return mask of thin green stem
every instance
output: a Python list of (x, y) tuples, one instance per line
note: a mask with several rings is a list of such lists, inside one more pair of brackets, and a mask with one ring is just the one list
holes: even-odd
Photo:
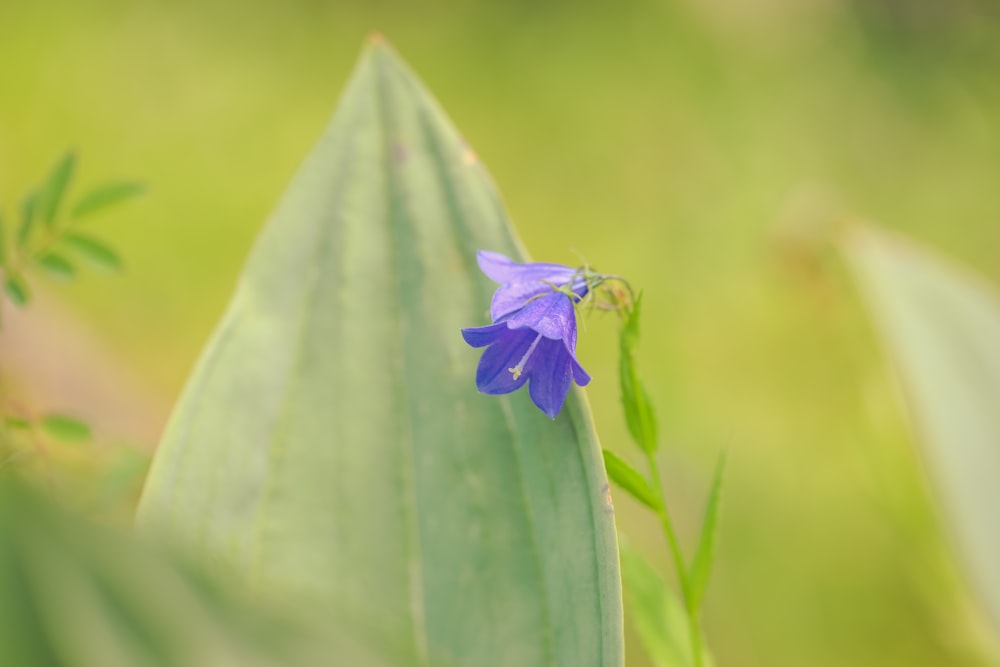
[(667, 506), (659, 471), (653, 452), (647, 451), (646, 456), (654, 490), (659, 498), (659, 506), (657, 511), (663, 531), (670, 549), (678, 576), (685, 608), (688, 613), (691, 648), (694, 667), (704, 667), (704, 650), (699, 615), (694, 605), (689, 582), (688, 572), (678, 538), (674, 530)]

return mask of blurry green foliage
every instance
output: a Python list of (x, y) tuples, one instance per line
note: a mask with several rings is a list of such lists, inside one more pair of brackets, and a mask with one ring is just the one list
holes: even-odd
[(27, 667), (220, 667), (224, 665), (300, 667), (335, 664), (380, 667), (396, 664), (362, 646), (362, 635), (343, 632), (328, 617), (321, 636), (314, 631), (320, 625), (236, 593), (230, 584), (184, 557), (167, 554), (151, 545), (73, 516), (7, 475), (0, 472), (0, 664)]
[[(630, 621), (642, 641), (643, 652), (649, 656), (656, 667), (690, 667), (694, 664), (692, 659), (688, 616), (683, 603), (667, 585), (655, 568), (628, 542), (622, 542), (621, 547), (621, 559), (623, 583)], [(714, 665), (711, 655), (705, 655), (705, 665)]]
[[(95, 179), (134, 163), (161, 195), (101, 217), (101, 226), (129, 261), (130, 278), (107, 285), (81, 280), (66, 300), (162, 398), (155, 410), (165, 415), (227, 299), (254, 234), (335, 103), (329, 82), (342, 80), (354, 63), (358, 41), (375, 27), (390, 35), (427, 79), (500, 184), (513, 217), (535, 256), (575, 265), (574, 249), (596, 265), (620, 269), (645, 290), (642, 376), (658, 410), (664, 480), (683, 533), (694, 535), (717, 451), (730, 448), (726, 501), (706, 617), (720, 664), (750, 667), (929, 667), (988, 664), (974, 608), (969, 604), (910, 446), (911, 438), (865, 316), (838, 271), (815, 271), (798, 261), (778, 262), (771, 242), (777, 221), (859, 210), (963, 259), (998, 281), (1000, 147), (1000, 33), (992, 4), (976, 0), (759, 2), (629, 0), (623, 3), (428, 2), (417, 6), (397, 3), (225, 0), (137, 3), (120, 0), (1, 2), (0, 201), (16, 203), (70, 140), (81, 147)], [(630, 434), (618, 407), (617, 342), (610, 326), (589, 326), (578, 353), (595, 380), (586, 388), (604, 444), (626, 443)], [(655, 563), (666, 563), (656, 528), (630, 499), (616, 497), (616, 521)], [(15, 234), (20, 214), (7, 207), (7, 228)], [(629, 648), (630, 661), (642, 666), (641, 650)]]
[(89, 440), (92, 434), (89, 426), (80, 420), (69, 416), (56, 414), (50, 414), (42, 417), (40, 421), (40, 426), (49, 434), (53, 437), (65, 441), (73, 442)]
[(143, 193), (144, 187), (136, 183), (116, 183), (100, 186), (81, 197), (73, 207), (71, 213), (60, 215), (75, 173), (76, 157), (75, 152), (67, 152), (56, 164), (45, 181), (22, 199), (20, 222), (16, 232), (9, 239), (7, 229), (0, 216), (0, 272), (3, 276), (5, 294), (14, 306), (23, 306), (30, 302), (30, 293), (25, 275), (35, 265), (55, 278), (70, 281), (77, 277), (77, 269), (65, 252), (72, 253), (103, 269), (115, 271), (122, 269), (121, 257), (111, 247), (90, 235), (78, 231), (71, 226), (79, 219)]
[[(128, 460), (142, 460), (128, 447), (89, 446), (85, 452), (72, 452), (58, 445), (62, 443), (81, 443), (93, 440), (90, 426), (78, 418), (67, 414), (37, 414), (18, 398), (16, 384), (0, 367), (0, 472), (16, 471), (79, 501), (89, 510), (101, 513), (131, 506), (147, 463), (132, 467), (127, 480), (121, 471), (114, 473), (114, 482), (106, 482), (112, 475), (105, 470), (123, 456)], [(32, 297), (27, 278), (36, 268), (58, 279), (69, 281), (77, 277), (77, 267), (68, 257), (75, 255), (105, 269), (118, 270), (123, 265), (118, 254), (103, 242), (72, 229), (73, 221), (139, 194), (144, 190), (140, 185), (122, 183), (99, 187), (79, 200), (69, 215), (65, 213), (67, 199), (73, 183), (77, 161), (75, 153), (71, 151), (64, 154), (52, 168), (46, 179), (22, 198), (19, 223), (14, 234), (0, 221), (0, 270), (7, 299), (16, 307), (28, 306)]]
[(1000, 524), (997, 517), (1000, 506), (1000, 291), (980, 276), (906, 240), (872, 228), (857, 226), (851, 230), (842, 244), (890, 357), (896, 364), (918, 438), (924, 443), (928, 470), (947, 512), (948, 526), (969, 569), (969, 582), (992, 615), (996, 636), (1000, 638)]

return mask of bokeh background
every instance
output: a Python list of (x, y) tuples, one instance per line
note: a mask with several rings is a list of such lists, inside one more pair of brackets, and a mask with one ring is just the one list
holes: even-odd
[[(82, 412), (104, 442), (138, 451), (128, 468), (152, 450), (174, 399), (227, 300), (254, 235), (326, 123), (363, 42), (374, 29), (385, 34), (427, 83), (493, 174), (528, 251), (537, 259), (592, 266), (625, 275), (646, 294), (640, 366), (659, 411), (664, 442), (662, 468), (685, 537), (691, 546), (716, 455), (730, 451), (717, 566), (709, 593), (706, 626), (719, 666), (994, 665), (996, 646), (949, 543), (890, 369), (843, 268), (821, 242), (830, 221), (862, 217), (914, 236), (1000, 280), (1000, 15), (995, 3), (964, 0), (626, 0), (619, 2), (351, 2), (224, 0), (162, 2), (5, 0), (0, 3), (0, 209), (10, 213), (67, 147), (80, 153), (78, 188), (118, 178), (141, 179), (149, 195), (87, 223), (122, 252), (128, 266), (124, 278), (90, 274), (74, 285), (40, 284), (39, 304), (9, 324), (1, 342), (5, 386), (37, 409), (67, 408)], [(630, 445), (617, 402), (615, 320), (590, 318), (579, 354), (595, 378), (588, 391), (603, 444), (628, 457)], [(624, 497), (618, 501), (619, 527), (666, 572), (667, 557), (652, 519)], [(638, 642), (629, 642), (630, 665), (647, 665)]]

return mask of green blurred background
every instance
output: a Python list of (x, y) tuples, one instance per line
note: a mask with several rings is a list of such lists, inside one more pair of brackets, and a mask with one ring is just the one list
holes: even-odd
[[(1000, 8), (971, 0), (628, 0), (621, 2), (264, 2), (7, 1), (0, 3), (0, 209), (10, 212), (68, 146), (80, 153), (78, 188), (123, 177), (147, 182), (149, 195), (87, 224), (119, 248), (129, 265), (124, 279), (90, 274), (79, 284), (53, 286), (2, 341), (15, 384), (35, 405), (81, 409), (103, 439), (152, 449), (173, 401), (227, 300), (253, 237), (328, 119), (366, 35), (382, 31), (425, 80), (492, 173), (529, 252), (537, 259), (577, 264), (580, 256), (601, 270), (622, 273), (646, 293), (640, 367), (658, 407), (665, 447), (661, 466), (690, 546), (716, 454), (727, 447), (730, 456), (719, 552), (705, 623), (719, 666), (987, 665), (995, 645), (946, 538), (948, 530), (929, 492), (892, 374), (837, 258), (813, 245), (828, 220), (863, 216), (938, 246), (1000, 281)], [(617, 402), (615, 321), (595, 316), (587, 322), (579, 354), (595, 379), (588, 390), (603, 443), (627, 457), (632, 453)], [(653, 520), (624, 497), (618, 503), (619, 527), (667, 572), (667, 558)], [(648, 664), (633, 640), (629, 664)]]

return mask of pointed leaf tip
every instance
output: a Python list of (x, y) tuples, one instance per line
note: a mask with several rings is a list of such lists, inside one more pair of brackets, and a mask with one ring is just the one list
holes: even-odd
[[(462, 138), (421, 83), (384, 41), (374, 41), (361, 57), (328, 128), (269, 219), (244, 269), (237, 293), (183, 393), (155, 457), (137, 517), (143, 529), (165, 531), (225, 561), (254, 584), (320, 595), (334, 604), (375, 608), (390, 627), (403, 627), (425, 666), (440, 652), (461, 665), (513, 664), (618, 667), (623, 664), (620, 581), (613, 515), (607, 509), (601, 451), (583, 395), (573, 390), (555, 421), (540, 413), (527, 395), (481, 397), (474, 388), (477, 357), (456, 335), (459, 327), (480, 324), (492, 292), (475, 267), (475, 249), (488, 248), (524, 260), (486, 170), (467, 168)], [(462, 596), (461, 613), (456, 614), (456, 592)]]
[(691, 566), (690, 580), (693, 605), (696, 610), (700, 608), (707, 586), (713, 562), (717, 532), (717, 528), (724, 471), (727, 456), (724, 450), (720, 455), (716, 466), (703, 520), (700, 539), (696, 554)]

